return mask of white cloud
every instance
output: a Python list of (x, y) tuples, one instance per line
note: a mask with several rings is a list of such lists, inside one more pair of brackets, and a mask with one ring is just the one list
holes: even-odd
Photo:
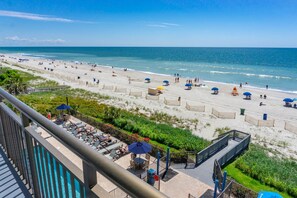
[(173, 23), (169, 23), (163, 22), (161, 23), (155, 23), (147, 24), (148, 27), (156, 27), (163, 28), (174, 27), (181, 26), (179, 24)]
[(10, 17), (17, 18), (32, 20), (41, 21), (45, 21), (62, 22), (70, 23), (77, 22), (88, 23), (92, 23), (94, 22), (82, 21), (69, 19), (65, 18), (61, 18), (53, 16), (37, 14), (32, 13), (18, 12), (14, 11), (0, 10), (0, 16)]
[(21, 38), (17, 36), (13, 36), (9, 37), (6, 37), (5, 40), (8, 40), (16, 42), (34, 43), (41, 43), (58, 44), (65, 43), (66, 41), (62, 39), (48, 39), (42, 40), (34, 38), (30, 39), (31, 38)]

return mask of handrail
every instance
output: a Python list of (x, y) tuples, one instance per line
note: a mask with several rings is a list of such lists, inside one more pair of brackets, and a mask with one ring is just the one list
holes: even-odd
[(61, 128), (16, 98), (2, 89), (0, 87), (0, 96), (16, 107), (19, 111), (30, 119), (34, 121), (52, 135), (59, 139), (65, 146), (75, 153), (84, 160), (91, 166), (94, 166), (98, 172), (111, 181), (128, 194), (133, 197), (168, 197), (145, 182), (141, 182), (138, 178), (131, 173), (126, 170), (95, 151), (85, 144), (81, 142), (76, 138), (67, 133)]

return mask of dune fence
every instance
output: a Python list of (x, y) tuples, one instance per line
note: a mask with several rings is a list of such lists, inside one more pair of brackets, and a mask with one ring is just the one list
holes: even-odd
[(138, 97), (142, 97), (142, 91), (130, 91), (129, 95), (131, 96)]
[(159, 100), (159, 95), (151, 95), (147, 94), (145, 98), (148, 100)]
[(187, 103), (186, 104), (186, 109), (190, 111), (203, 112), (205, 112), (205, 106), (203, 105), (195, 105)]
[(284, 129), (297, 134), (297, 126), (295, 126), (292, 124), (286, 121), (285, 124)]
[(107, 90), (113, 90), (114, 88), (114, 86), (112, 85), (106, 85), (104, 84), (102, 88), (102, 89)]
[(115, 90), (114, 91), (118, 93), (126, 93), (127, 92), (127, 88), (115, 87)]
[(235, 119), (236, 117), (236, 112), (222, 112), (217, 110), (213, 108), (212, 109), (212, 114), (219, 118), (226, 119)]
[(275, 121), (274, 119), (264, 120), (258, 119), (248, 115), (245, 116), (245, 121), (253, 125), (261, 127), (274, 127)]
[(177, 99), (168, 99), (164, 98), (164, 104), (170, 106), (180, 106), (181, 105), (181, 101), (180, 101)]

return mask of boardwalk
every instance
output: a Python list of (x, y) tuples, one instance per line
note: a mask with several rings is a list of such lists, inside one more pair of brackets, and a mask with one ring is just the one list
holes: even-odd
[(239, 142), (233, 140), (229, 140), (229, 142), (228, 146), (223, 149), (213, 156), (204, 162), (199, 166), (195, 168), (190, 169), (192, 168), (185, 169), (182, 167), (173, 166), (176, 168), (180, 171), (186, 174), (199, 180), (208, 185), (213, 187), (214, 185), (214, 183), (212, 179), (213, 169), (215, 159), (218, 159), (225, 154), (239, 143)]
[(0, 148), (0, 197), (3, 198), (16, 198), (14, 197), (21, 198), (26, 197), (31, 197), (30, 193), (22, 182), (14, 169), (7, 158), (1, 147)]

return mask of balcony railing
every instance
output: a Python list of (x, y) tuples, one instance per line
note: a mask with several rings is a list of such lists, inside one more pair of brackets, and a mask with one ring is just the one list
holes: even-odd
[[(55, 124), (16, 98), (0, 88), (0, 143), (5, 150), (9, 159), (13, 162), (22, 180), (34, 197), (104, 197), (110, 196), (97, 182), (97, 172), (98, 172), (132, 197), (166, 197), (166, 196), (121, 167), (116, 164), (67, 133)], [(62, 154), (52, 145), (38, 134), (32, 123), (36, 124), (59, 141), (67, 148), (81, 158), (83, 166), (81, 170)]]

